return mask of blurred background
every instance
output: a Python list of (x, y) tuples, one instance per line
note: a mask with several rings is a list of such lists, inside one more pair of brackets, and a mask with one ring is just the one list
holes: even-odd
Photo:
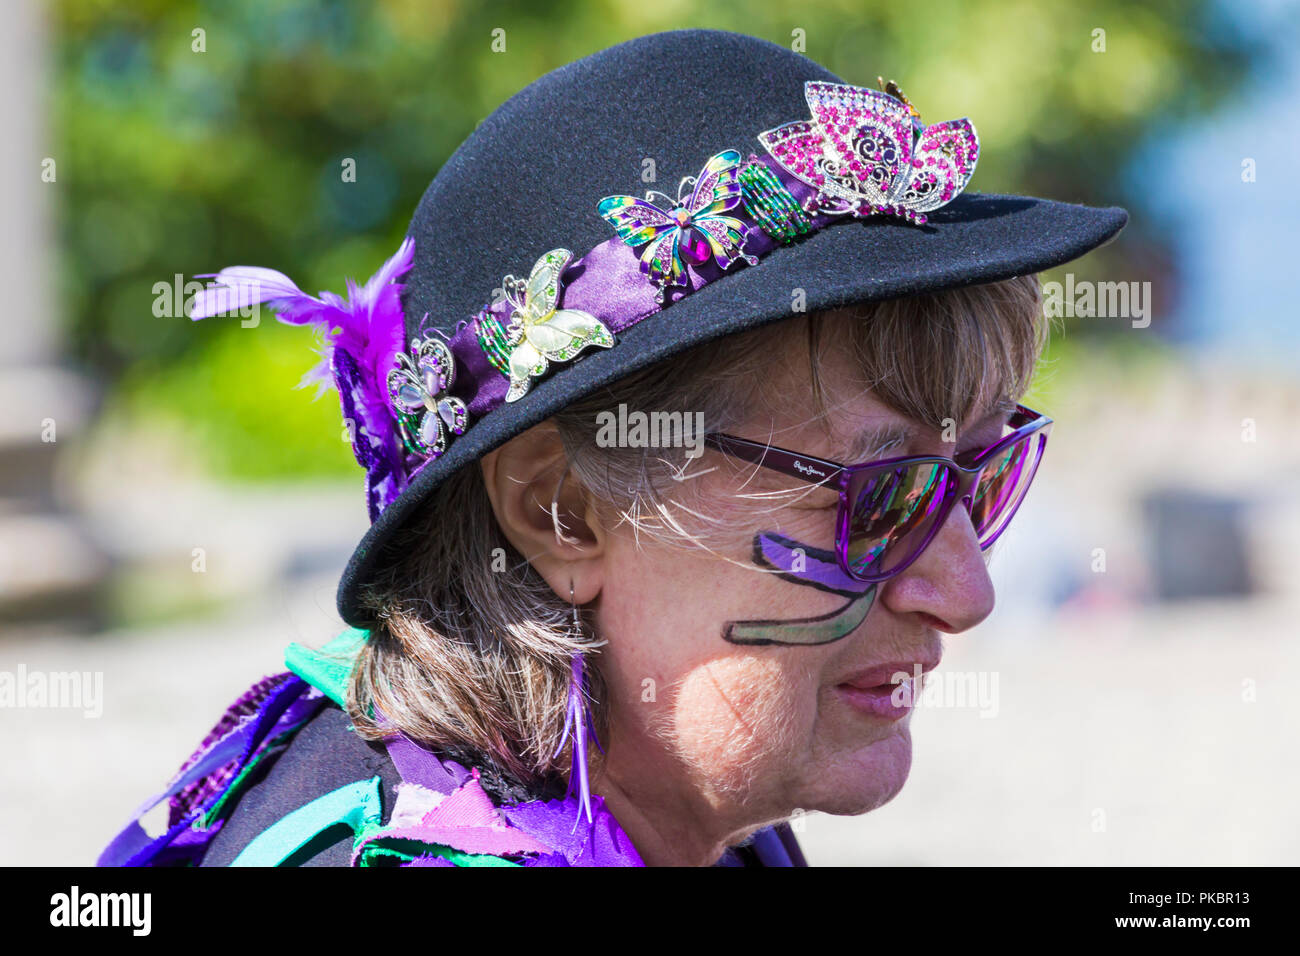
[[(892, 804), (856, 820), (811, 814), (795, 821), (813, 864), (1280, 864), (1300, 861), (1300, 831), (1283, 799), (1300, 785), (1292, 699), (1300, 693), (1298, 546), (1300, 538), (1300, 324), (1294, 292), (1300, 13), (1294, 2), (843, 2), (715, 4), (434, 0), (13, 1), (0, 34), (0, 90), (7, 134), (0, 143), (0, 268), (10, 300), (0, 338), (0, 683), (0, 835), (0, 864), (89, 863), (145, 797), (160, 788), (232, 699), (260, 676), (280, 670), (286, 643), (324, 644), (341, 626), (332, 605), (338, 574), (366, 524), (360, 481), (332, 395), (294, 387), (316, 359), (309, 333), (268, 321), (246, 330), (234, 319), (190, 323), (180, 308), (193, 276), (236, 263), (276, 267), (311, 292), (368, 276), (397, 246), (423, 188), (457, 144), (501, 101), (548, 70), (635, 35), (688, 26), (734, 29), (796, 48), (860, 86), (895, 77), (928, 121), (972, 116), (984, 147), (972, 188), (1128, 207), (1133, 218), (1119, 240), (1045, 279), (1068, 291), (1121, 282), (1134, 294), (1123, 314), (1063, 316), (1030, 402), (1059, 423), (1033, 493), (993, 559), (999, 610), (975, 631), (950, 639), (940, 678), (913, 718), (913, 778)], [(42, 706), (23, 683), (70, 673), (88, 675), (75, 706)], [(983, 692), (959, 701), (962, 679)]]

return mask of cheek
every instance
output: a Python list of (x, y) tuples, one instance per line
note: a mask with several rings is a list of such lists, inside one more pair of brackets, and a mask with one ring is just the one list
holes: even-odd
[(797, 755), (807, 753), (816, 723), (818, 700), (816, 673), (809, 667), (793, 665), (781, 656), (735, 656), (716, 658), (683, 674), (669, 707), (660, 714), (665, 726), (659, 728), (671, 741), (680, 758), (707, 778), (712, 789), (727, 791), (750, 791), (757, 776), (781, 775), (797, 764)]
[[(788, 622), (794, 631), (802, 619), (826, 614), (844, 605), (846, 598), (765, 573), (752, 565), (752, 533), (735, 547), (736, 565), (706, 553), (678, 550), (667, 552), (614, 539), (609, 556), (610, 573), (603, 587), (597, 614), (599, 633), (609, 641), (600, 654), (613, 719), (621, 740), (644, 753), (659, 750), (686, 767), (707, 790), (743, 792), (761, 778), (769, 786), (792, 775), (820, 750), (816, 737), (827, 730), (818, 717), (824, 671), (844, 646), (839, 642), (822, 646), (742, 646), (722, 637), (729, 623), (751, 619)], [(812, 515), (810, 522), (823, 523), (824, 516)]]
[(722, 635), (730, 622), (756, 616), (781, 620), (793, 613), (822, 613), (838, 599), (807, 588), (796, 587), (750, 567), (739, 567), (706, 555), (676, 552), (667, 560), (648, 561), (643, 551), (640, 566), (630, 564), (602, 593), (597, 622), (601, 635), (609, 641), (600, 656), (612, 703), (626, 721), (651, 732), (672, 749), (702, 753), (736, 748), (743, 751), (742, 761), (752, 759), (753, 748), (766, 739), (772, 747), (811, 724), (816, 714), (819, 670), (827, 654), (819, 648), (746, 647), (728, 642)]

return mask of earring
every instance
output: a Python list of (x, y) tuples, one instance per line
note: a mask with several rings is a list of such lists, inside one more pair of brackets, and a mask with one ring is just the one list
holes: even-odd
[[(552, 759), (562, 752), (567, 741), (572, 744), (572, 763), (566, 795), (566, 799), (573, 794), (576, 781), (579, 794), (579, 812), (574, 824), (574, 831), (585, 810), (589, 824), (595, 821), (591, 805), (586, 744), (589, 735), (599, 748), (600, 744), (593, 730), (586, 689), (584, 653), (580, 649), (571, 656), (571, 672), (565, 724), (560, 745)], [(571, 580), (570, 597), (573, 618), (571, 632), (575, 639), (581, 637), (581, 625), (574, 597), (573, 584)]]

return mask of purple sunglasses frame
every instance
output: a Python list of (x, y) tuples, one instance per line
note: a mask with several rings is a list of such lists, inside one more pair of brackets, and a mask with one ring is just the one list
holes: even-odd
[[(1032, 468), (1022, 493), (993, 535), (980, 543), (981, 550), (988, 550), (1007, 528), (1027, 494), (1042, 459), (1054, 419), (1019, 404), (1006, 425), (1014, 429), (989, 447), (948, 458), (937, 456), (903, 457), (846, 465), (722, 433), (708, 433), (703, 444), (723, 453), (813, 484), (838, 483), (839, 509), (836, 525), (836, 553), (841, 569), (856, 580), (868, 583), (880, 583), (901, 573), (921, 556), (946, 521), (954, 504), (960, 499), (969, 512), (976, 483), (986, 463), (1013, 444), (1037, 437), (1037, 446), (1030, 449), (1035, 455)], [(921, 543), (906, 560), (884, 572), (866, 573), (853, 570), (848, 559), (850, 508), (848, 491), (858, 476), (921, 464), (943, 464), (956, 476), (939, 505), (939, 512)]]

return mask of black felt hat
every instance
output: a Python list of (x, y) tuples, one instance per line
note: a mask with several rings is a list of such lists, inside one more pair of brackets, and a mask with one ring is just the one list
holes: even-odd
[[(439, 171), (420, 202), (408, 231), (416, 252), (402, 295), (408, 341), (435, 328), (450, 338), (490, 301), (507, 273), (526, 276), (539, 257), (558, 246), (572, 251), (580, 272), (584, 255), (616, 235), (596, 207), (605, 196), (643, 193), (646, 158), (652, 158), (660, 184), (695, 175), (722, 149), (762, 155), (757, 133), (809, 117), (806, 81), (844, 82), (812, 60), (768, 41), (717, 30), (681, 30), (634, 39), (553, 71), (510, 98), (481, 123)], [(587, 349), (571, 360), (555, 363), (518, 398), (476, 415), (379, 515), (349, 561), (338, 591), (339, 612), (351, 623), (364, 623), (357, 597), (384, 558), (385, 545), (447, 476), (593, 390), (697, 344), (789, 317), (793, 289), (802, 289), (807, 311), (1007, 279), (1061, 265), (1112, 239), (1127, 221), (1126, 212), (1026, 197), (963, 193), (931, 213), (923, 226), (892, 216), (840, 216), (832, 223), (774, 248), (754, 265), (742, 261), (653, 314), (615, 333), (613, 346)]]

